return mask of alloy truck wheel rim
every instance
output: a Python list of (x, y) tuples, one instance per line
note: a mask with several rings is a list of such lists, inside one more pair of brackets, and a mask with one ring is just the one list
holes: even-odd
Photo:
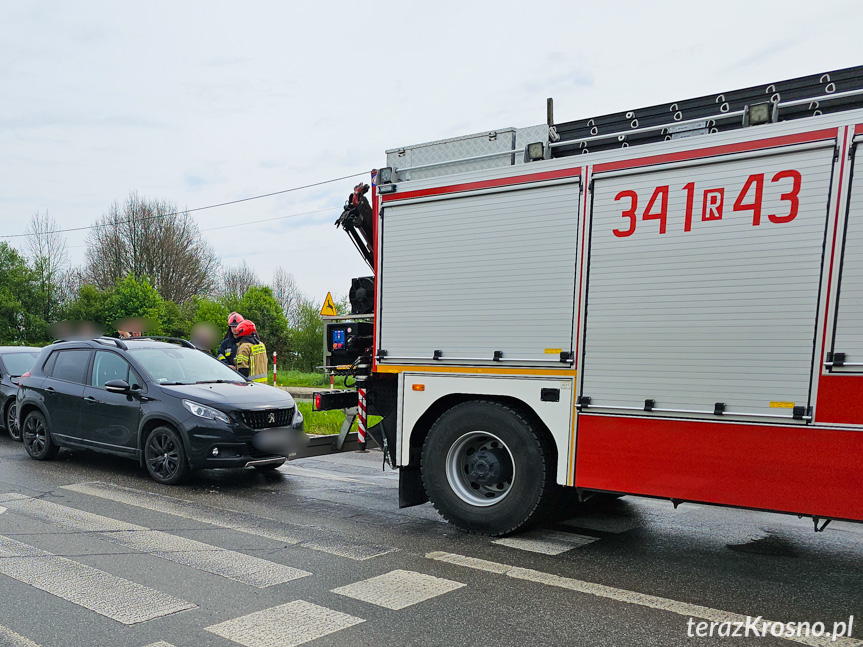
[(174, 476), (179, 468), (179, 451), (177, 446), (173, 439), (168, 433), (162, 432), (156, 432), (150, 436), (147, 445), (147, 461), (153, 473), (160, 478), (164, 479), (168, 479)]
[(13, 403), (8, 407), (6, 425), (10, 435), (14, 440), (21, 440), (20, 430), (17, 423), (17, 403)]
[(498, 437), (486, 431), (472, 431), (462, 436), (454, 442), (448, 453), (445, 465), (447, 481), (455, 494), (464, 502), (474, 506), (485, 507), (497, 504), (510, 493), (515, 477), (515, 467), (512, 454), (508, 446)]
[(40, 455), (45, 448), (47, 441), (47, 432), (43, 421), (35, 416), (30, 416), (25, 423), (24, 442), (33, 455)]

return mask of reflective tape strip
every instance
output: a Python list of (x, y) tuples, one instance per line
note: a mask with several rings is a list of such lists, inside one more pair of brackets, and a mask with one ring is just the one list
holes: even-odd
[(268, 376), (267, 373), (264, 373), (260, 374), (251, 375), (248, 377), (254, 381), (259, 381), (266, 380)]
[(253, 345), (251, 348), (252, 355), (257, 355), (262, 354), (266, 352), (265, 346), (262, 344), (256, 344), (258, 345)]
[(365, 389), (359, 388), (358, 391), (358, 421), (357, 438), (360, 445), (365, 445), (366, 441), (366, 405), (365, 401), (366, 393)]

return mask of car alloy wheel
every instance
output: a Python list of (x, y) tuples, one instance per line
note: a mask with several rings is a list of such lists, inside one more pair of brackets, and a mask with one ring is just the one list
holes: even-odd
[(48, 460), (54, 458), (58, 451), (58, 447), (52, 442), (48, 426), (42, 412), (34, 411), (28, 414), (24, 422), (22, 436), (26, 451), (33, 458), (37, 460)]
[(21, 431), (17, 421), (17, 403), (13, 402), (7, 407), (6, 423), (6, 427), (9, 434), (12, 439), (20, 442), (22, 439)]
[(188, 471), (185, 453), (181, 439), (175, 431), (166, 427), (158, 427), (148, 436), (145, 447), (145, 462), (149, 473), (156, 481), (166, 484), (175, 484), (184, 479)]

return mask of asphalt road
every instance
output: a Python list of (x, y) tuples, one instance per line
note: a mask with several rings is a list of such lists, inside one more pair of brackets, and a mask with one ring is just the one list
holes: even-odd
[[(155, 485), (135, 463), (84, 452), (63, 452), (55, 462), (37, 463), (6, 436), (0, 438), (0, 646), (261, 647), (292, 645), (617, 645), (863, 645), (863, 525), (834, 522), (824, 533), (814, 534), (810, 519), (684, 504), (675, 511), (670, 503), (630, 497), (502, 542), (461, 533), (444, 523), (429, 505), (398, 510), (396, 474), (381, 470), (380, 452), (295, 461), (268, 475), (249, 470), (199, 472), (183, 487)], [(854, 615), (854, 638), (755, 637), (765, 621), (824, 623), (827, 634)], [(718, 638), (723, 622), (744, 622), (750, 616), (750, 636)], [(695, 636), (700, 623), (715, 623), (713, 638)]]

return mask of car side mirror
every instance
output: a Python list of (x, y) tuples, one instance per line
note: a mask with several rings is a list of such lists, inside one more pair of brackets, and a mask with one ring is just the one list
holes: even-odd
[(120, 393), (128, 393), (131, 389), (130, 385), (124, 380), (118, 379), (114, 379), (116, 380), (111, 380), (105, 383), (105, 389), (111, 392)]

